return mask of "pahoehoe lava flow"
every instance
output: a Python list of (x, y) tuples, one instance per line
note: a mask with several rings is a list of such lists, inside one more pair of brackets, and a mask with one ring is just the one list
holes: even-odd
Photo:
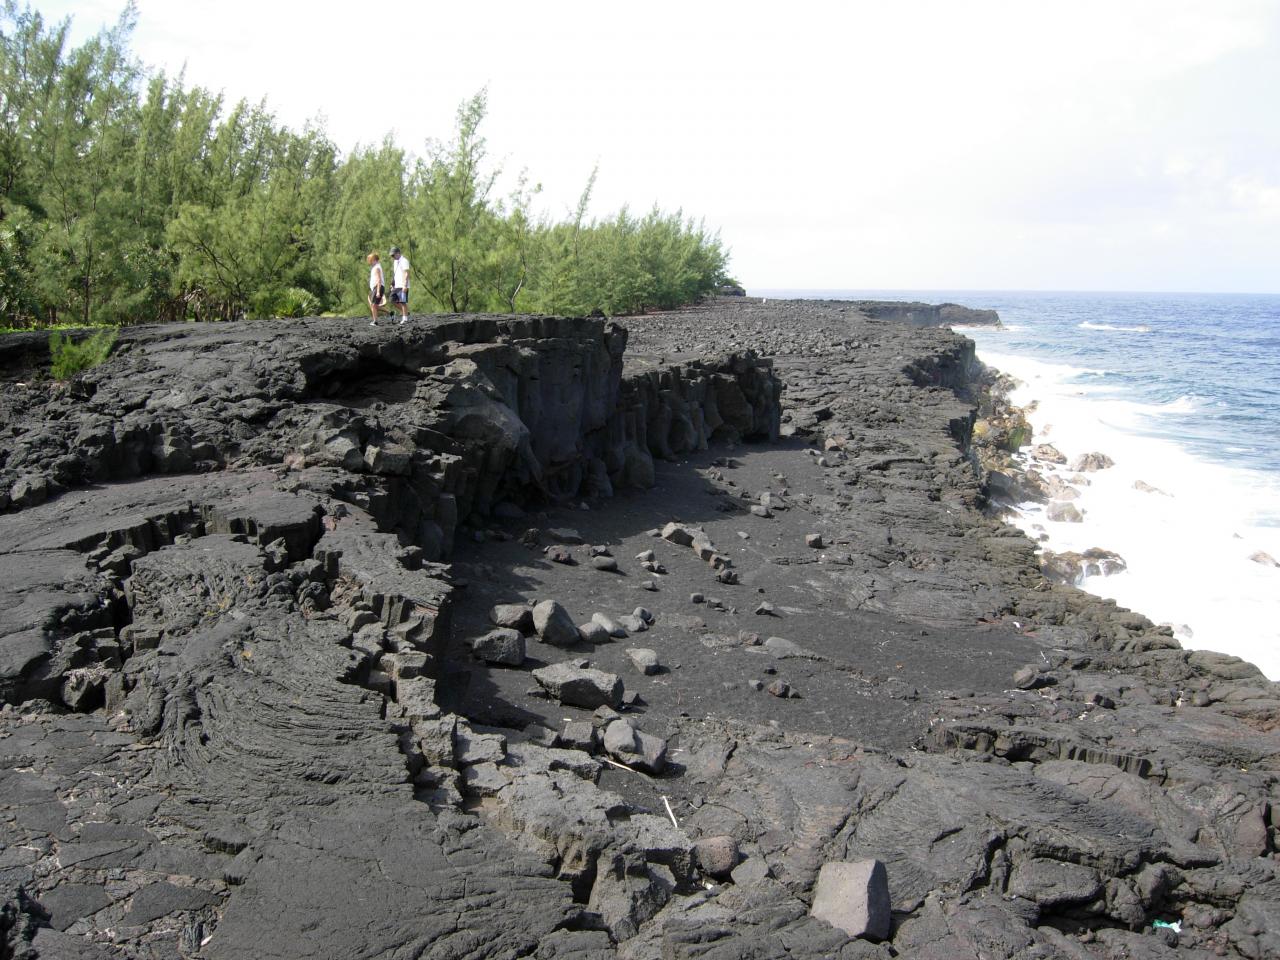
[[(66, 385), (33, 378), (39, 340), (10, 338), (0, 364), (0, 956), (7, 958), (880, 958), (1260, 958), (1280, 955), (1280, 856), (1277, 852), (1280, 688), (1230, 655), (1182, 650), (1165, 627), (1042, 575), (1033, 543), (991, 514), (973, 428), (985, 383), (970, 341), (939, 324), (995, 319), (954, 306), (737, 299), (619, 321), (533, 316), (444, 316), (380, 329), (329, 319), (123, 329), (114, 357)], [(842, 863), (881, 862), (889, 908), (858, 937), (814, 899)]]

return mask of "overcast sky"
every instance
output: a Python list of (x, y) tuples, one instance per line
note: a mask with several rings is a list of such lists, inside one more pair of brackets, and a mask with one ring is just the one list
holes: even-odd
[[(600, 165), (593, 213), (658, 205), (704, 218), (732, 250), (732, 272), (749, 288), (1196, 290), (1280, 292), (1280, 0), (1129, 0), (821, 2), (502, 2), (396, 3), (141, 0), (133, 47), (140, 60), (236, 98), (263, 98), (289, 126), (320, 115), (341, 148), (379, 140), (387, 132), (418, 153), (427, 137), (448, 137), (458, 103), (487, 85), (490, 109), (484, 130), (494, 159), (542, 184), (544, 207), (560, 216), (573, 205), (593, 166)], [(117, 18), (119, 0), (37, 0), (33, 5), (54, 20), (72, 14), (77, 38)]]

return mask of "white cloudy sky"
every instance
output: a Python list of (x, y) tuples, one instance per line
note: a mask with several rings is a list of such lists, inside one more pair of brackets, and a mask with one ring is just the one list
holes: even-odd
[[(335, 141), (344, 148), (392, 133), (408, 148), (449, 133), (457, 104), (487, 84), (491, 107), (485, 130), (493, 156), (544, 185), (543, 203), (557, 215), (572, 206), (593, 166), (600, 165), (594, 212), (658, 204), (704, 217), (732, 249), (733, 271), (750, 289), (807, 288), (1185, 290), (1280, 291), (1280, 0), (911, 0), (863, 2), (646, 2), (490, 0), (393, 3), (141, 0), (134, 49), (141, 60), (237, 98), (262, 96), (292, 126), (322, 114)], [(116, 18), (123, 0), (34, 0), (48, 17), (73, 16), (78, 37)]]

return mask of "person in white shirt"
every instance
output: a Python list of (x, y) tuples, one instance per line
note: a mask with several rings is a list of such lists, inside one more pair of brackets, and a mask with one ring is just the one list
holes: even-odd
[(375, 252), (370, 252), (365, 260), (370, 267), (369, 286), (369, 304), (372, 318), (370, 326), (376, 326), (379, 318), (380, 308), (385, 302), (385, 292), (384, 275), (379, 254)]
[(390, 252), (393, 262), (393, 282), (390, 301), (399, 307), (401, 315), (400, 323), (405, 324), (408, 319), (408, 307), (410, 272), (410, 265), (407, 257), (403, 256), (398, 246), (393, 246)]

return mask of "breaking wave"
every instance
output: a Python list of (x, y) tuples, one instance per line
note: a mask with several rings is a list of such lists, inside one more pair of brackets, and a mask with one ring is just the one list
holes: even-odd
[(1091, 321), (1084, 321), (1076, 325), (1078, 328), (1092, 330), (1117, 332), (1148, 333), (1152, 332), (1152, 327), (1145, 325), (1128, 326), (1103, 323), (1098, 323)]

